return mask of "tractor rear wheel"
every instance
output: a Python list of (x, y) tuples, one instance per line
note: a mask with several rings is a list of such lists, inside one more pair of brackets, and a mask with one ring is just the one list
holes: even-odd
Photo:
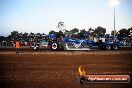
[(53, 50), (58, 50), (59, 48), (59, 44), (55, 42), (53, 42), (52, 44), (51, 42), (50, 48)]
[(118, 45), (114, 45), (111, 47), (115, 50), (116, 50), (120, 47)]
[(111, 45), (105, 45), (105, 49), (107, 50), (111, 50)]

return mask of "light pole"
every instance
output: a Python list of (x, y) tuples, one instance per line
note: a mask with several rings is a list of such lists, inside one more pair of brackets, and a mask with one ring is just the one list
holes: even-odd
[(131, 50), (132, 48), (132, 30), (130, 30), (130, 34), (131, 38), (130, 41), (131, 39), (130, 43), (131, 41)]
[(114, 10), (114, 37), (113, 35), (114, 39), (114, 43), (115, 41), (116, 34), (115, 21), (115, 7), (119, 4), (119, 0), (110, 0), (110, 2)]
[(115, 25), (115, 5), (114, 7), (114, 43), (115, 41), (116, 32)]

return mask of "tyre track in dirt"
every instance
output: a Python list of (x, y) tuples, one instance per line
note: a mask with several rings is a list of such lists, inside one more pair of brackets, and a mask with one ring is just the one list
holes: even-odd
[[(127, 74), (131, 76), (132, 76), (132, 63), (131, 52), (122, 51), (115, 54), (113, 51), (107, 51), (109, 52), (104, 51), (98, 52), (87, 52), (78, 52), (80, 51), (74, 52), (60, 52), (62, 51), (56, 52), (51, 52), (47, 51), (45, 52), (32, 52), (34, 53), (28, 52), (24, 52), (17, 55), (16, 56), (14, 52), (10, 52), (0, 53), (0, 84), (0, 88), (50, 88), (59, 88), (57, 87), (64, 88), (130, 88), (132, 85), (132, 83), (126, 84), (93, 84), (81, 85), (77, 84), (76, 79), (77, 75), (79, 75), (78, 71), (78, 67), (81, 65), (86, 71), (87, 74)], [(102, 53), (104, 54), (99, 54)]]

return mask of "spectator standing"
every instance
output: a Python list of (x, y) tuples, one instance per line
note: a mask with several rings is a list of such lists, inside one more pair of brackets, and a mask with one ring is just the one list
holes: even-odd
[(16, 44), (16, 53), (17, 55), (20, 51), (20, 43), (17, 39), (15, 46)]

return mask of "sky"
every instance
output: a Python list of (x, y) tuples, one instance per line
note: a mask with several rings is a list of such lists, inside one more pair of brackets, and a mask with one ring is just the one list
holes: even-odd
[[(26, 32), (29, 33), (31, 32), (36, 33), (43, 33), (48, 34), (50, 30), (59, 31), (58, 27), (57, 29), (57, 24), (60, 22), (64, 22), (64, 24), (67, 30), (70, 30), (74, 28), (83, 29), (84, 29), (88, 30), (90, 27), (95, 29), (99, 26), (106, 28), (107, 33), (109, 33), (114, 29), (113, 24), (114, 26), (114, 10), (110, 3), (110, 0), (0, 0), (0, 36), (8, 36), (12, 31), (16, 31), (24, 33)], [(119, 0), (119, 4), (115, 8), (115, 10), (116, 30), (118, 31), (123, 28), (128, 28), (132, 27), (132, 10), (131, 12), (132, 6), (132, 0)]]

